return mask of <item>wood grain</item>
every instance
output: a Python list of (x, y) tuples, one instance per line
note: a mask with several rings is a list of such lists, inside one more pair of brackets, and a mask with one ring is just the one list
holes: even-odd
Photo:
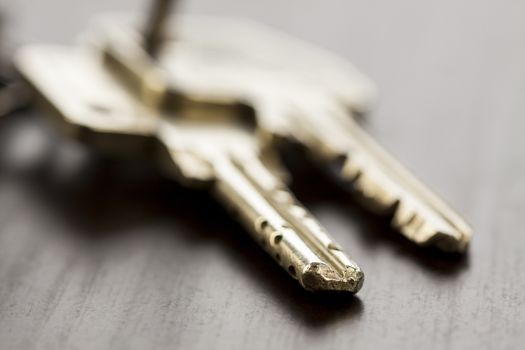
[[(474, 228), (474, 239), (466, 257), (448, 257), (415, 248), (389, 229), (387, 223), (363, 211), (311, 165), (296, 159), (289, 160), (295, 179), (293, 188), (301, 199), (363, 268), (367, 276), (364, 288), (356, 298), (321, 298), (305, 293), (249, 239), (245, 233), (207, 194), (187, 190), (162, 177), (145, 160), (113, 159), (94, 154), (56, 134), (40, 113), (25, 111), (0, 120), (0, 349), (280, 349), (393, 348), (416, 349), (519, 349), (525, 341), (525, 239), (523, 219), (525, 212), (525, 44), (525, 2), (507, 0), (482, 2), (471, 0), (431, 2), (406, 0), (392, 2), (368, 1), (204, 1), (185, 3), (184, 11), (248, 16), (297, 34), (347, 56), (375, 80), (382, 96), (376, 109), (362, 121), (366, 129), (468, 218)], [(18, 42), (38, 41), (69, 42), (95, 11), (141, 8), (140, 1), (111, 0), (83, 2), (23, 0), (6, 4), (13, 29), (9, 34)]]

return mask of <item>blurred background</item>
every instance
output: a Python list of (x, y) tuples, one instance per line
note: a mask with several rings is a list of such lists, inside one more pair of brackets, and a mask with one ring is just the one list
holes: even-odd
[[(179, 12), (247, 17), (303, 38), (344, 56), (375, 82), (380, 93), (376, 106), (361, 121), (366, 130), (469, 220), (475, 231), (470, 251), (465, 257), (445, 256), (413, 247), (390, 230), (387, 223), (365, 212), (310, 164), (293, 160), (289, 166), (295, 179), (292, 185), (298, 196), (365, 271), (367, 279), (358, 297), (347, 300), (324, 300), (305, 293), (253, 243), (235, 222), (207, 194), (184, 189), (161, 175), (148, 163), (140, 160), (111, 158), (95, 153), (57, 133), (40, 112), (28, 108), (0, 119), (0, 347), (21, 349), (68, 348), (82, 349), (213, 348), (237, 349), (296, 348), (452, 348), (518, 349), (525, 339), (525, 263), (523, 222), (525, 190), (525, 2), (513, 0), (487, 1), (465, 0), (423, 1), (287, 0), (191, 0), (181, 1)], [(68, 1), (64, 0), (0, 0), (2, 57), (8, 57), (21, 45), (39, 42), (72, 44), (94, 14), (119, 11), (147, 13), (147, 0)]]

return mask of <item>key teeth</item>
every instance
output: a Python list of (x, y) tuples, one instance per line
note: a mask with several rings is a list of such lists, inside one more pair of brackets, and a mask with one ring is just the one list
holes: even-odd
[(392, 215), (391, 223), (403, 236), (421, 246), (431, 246), (447, 253), (462, 253), (466, 251), (470, 242), (471, 232), (469, 225), (460, 222), (450, 223), (450, 231), (442, 231), (437, 227), (433, 226), (427, 221), (419, 215), (417, 209), (409, 202), (397, 195), (381, 192), (373, 182), (365, 176), (362, 169), (364, 168), (356, 159), (347, 155), (338, 160), (340, 169), (339, 173), (348, 183), (352, 184), (353, 188), (362, 200), (366, 207), (377, 213), (384, 215)]
[(434, 247), (446, 253), (462, 253), (467, 250), (470, 240), (470, 233), (461, 231), (459, 229), (449, 232), (434, 230), (428, 231), (429, 227), (423, 223), (422, 223), (418, 229), (414, 230), (409, 226), (392, 224), (394, 227), (398, 227), (399, 231), (408, 239), (421, 246)]
[(361, 289), (364, 281), (364, 273), (357, 267), (347, 267), (342, 275), (327, 265), (322, 263), (311, 263), (305, 267), (302, 274), (301, 283), (305, 289), (314, 292), (349, 292), (355, 294)]
[(398, 202), (395, 207), (391, 225), (396, 228), (408, 239), (419, 245), (434, 247), (446, 253), (460, 253), (465, 252), (469, 245), (471, 234), (469, 227), (465, 225), (458, 227), (451, 225), (450, 230), (444, 231), (434, 227), (425, 221), (412, 210), (408, 210), (408, 207), (402, 203)]

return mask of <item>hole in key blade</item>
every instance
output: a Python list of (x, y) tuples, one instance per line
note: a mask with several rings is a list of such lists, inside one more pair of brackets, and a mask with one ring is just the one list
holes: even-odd
[(261, 217), (259, 217), (255, 222), (255, 228), (257, 232), (262, 233), (266, 230), (269, 225), (269, 223), (265, 218)]

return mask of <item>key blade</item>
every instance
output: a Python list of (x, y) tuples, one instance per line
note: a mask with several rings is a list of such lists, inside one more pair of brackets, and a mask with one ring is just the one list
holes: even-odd
[[(448, 205), (381, 147), (352, 120), (351, 132), (355, 141), (353, 150), (347, 155), (345, 163), (340, 171), (342, 177), (353, 182), (356, 189), (373, 201), (381, 203), (394, 203), (392, 225), (408, 238), (421, 245), (431, 245), (450, 252), (462, 252), (466, 250), (471, 238), (471, 227)], [(360, 154), (355, 156), (351, 153)]]
[(317, 220), (305, 209), (274, 175), (269, 172), (262, 163), (254, 158), (244, 159), (236, 161), (224, 158), (215, 164), (217, 178), (215, 188), (217, 195), (236, 211), (251, 230), (255, 240), (293, 277), (306, 289), (314, 292), (341, 291), (356, 293), (360, 290), (364, 280), (364, 274), (354, 261), (349, 258), (324, 230)]
[[(370, 137), (352, 118), (348, 118), (346, 111), (329, 103), (320, 108), (313, 102), (299, 114), (308, 116), (301, 122), (297, 121), (295, 132), (312, 153), (320, 160), (331, 165), (338, 179), (355, 191), (372, 211), (392, 216), (392, 226), (410, 240), (420, 245), (430, 245), (449, 252), (462, 252), (466, 250), (471, 238), (471, 229), (465, 220)], [(313, 97), (310, 101), (316, 101)]]
[(199, 175), (203, 168), (208, 180), (207, 187), (211, 187), (219, 198), (247, 228), (257, 242), (293, 277), (307, 290), (316, 291), (339, 291), (358, 292), (363, 280), (363, 274), (357, 265), (343, 253), (340, 248), (306, 209), (300, 204), (286, 187), (280, 177), (274, 173), (278, 156), (270, 149), (262, 149), (262, 143), (252, 126), (243, 122), (244, 118), (233, 113), (230, 109), (205, 108), (201, 105), (189, 105), (180, 110), (177, 117), (165, 115), (159, 128), (158, 135), (173, 160), (174, 174), (180, 174), (179, 180), (188, 183), (196, 178), (205, 179)]

